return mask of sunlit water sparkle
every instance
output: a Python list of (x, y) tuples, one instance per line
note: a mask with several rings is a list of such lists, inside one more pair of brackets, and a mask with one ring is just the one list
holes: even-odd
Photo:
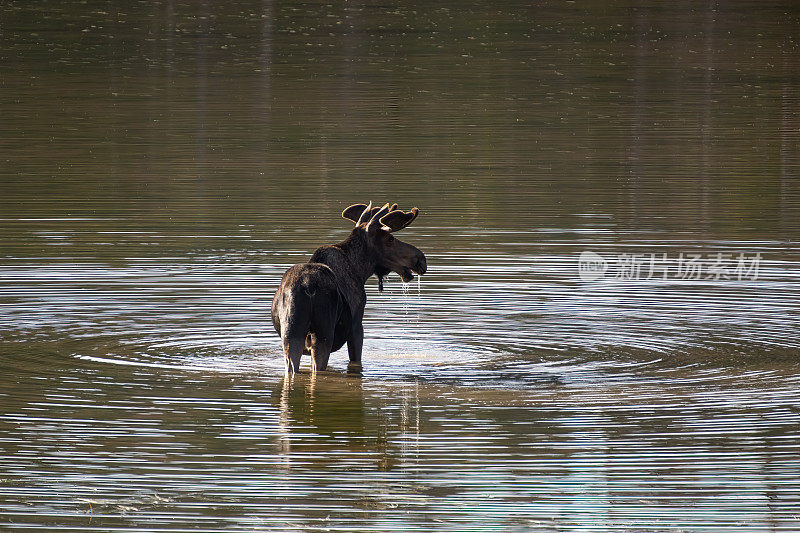
[[(235, 0), (223, 4), (172, 2), (157, 4), (7, 2), (0, 7), (0, 92), (0, 394), (0, 529), (11, 531), (507, 531), (788, 532), (800, 530), (800, 330), (800, 270), (797, 6), (791, 2), (683, 3), (565, 3), (445, 5), (289, 4)], [(284, 378), (283, 357), (269, 317), (270, 298), (286, 268), (348, 235), (342, 207), (371, 200), (420, 207), (421, 215), (400, 237), (426, 252), (429, 269), (415, 291), (392, 274), (383, 293), (369, 280), (363, 376), (347, 375), (347, 350), (336, 352), (324, 373)], [(587, 250), (611, 258), (629, 254), (762, 254), (758, 279), (580, 279), (578, 259)]]

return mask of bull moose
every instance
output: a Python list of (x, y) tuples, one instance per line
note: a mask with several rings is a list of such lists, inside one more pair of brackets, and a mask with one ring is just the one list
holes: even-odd
[(311, 354), (313, 371), (326, 369), (331, 352), (338, 350), (347, 342), (349, 358), (348, 372), (360, 374), (363, 339), (362, 321), (366, 302), (365, 282), (373, 275), (378, 276), (379, 290), (383, 290), (383, 278), (391, 272), (397, 273), (405, 283), (414, 279), (413, 273), (424, 274), (427, 269), (426, 257), (418, 248), (395, 238), (392, 234), (411, 224), (420, 212), (415, 206), (408, 213), (397, 209), (397, 204), (373, 207), (371, 201), (369, 205), (357, 204), (346, 207), (341, 216), (356, 223), (348, 238), (339, 243), (318, 248), (307, 262), (292, 266), (284, 274), (272, 302), (271, 316), (275, 330), (281, 335), (287, 375), (298, 371), (302, 354)]

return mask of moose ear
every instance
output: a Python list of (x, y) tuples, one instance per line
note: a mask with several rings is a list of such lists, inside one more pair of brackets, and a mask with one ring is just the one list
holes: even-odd
[(367, 207), (367, 205), (363, 204), (355, 204), (346, 208), (342, 213), (342, 218), (350, 220), (354, 222), (358, 222), (359, 218)]
[(420, 211), (415, 207), (408, 212), (404, 212), (401, 210), (393, 210), (380, 219), (380, 223), (390, 232), (396, 232), (406, 227), (413, 222), (418, 215)]

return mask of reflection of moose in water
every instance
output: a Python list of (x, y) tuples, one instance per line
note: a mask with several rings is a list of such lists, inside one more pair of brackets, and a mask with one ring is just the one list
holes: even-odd
[[(274, 407), (278, 407), (280, 432), (276, 443), (286, 472), (298, 467), (306, 477), (310, 469), (322, 468), (329, 472), (332, 464), (352, 470), (374, 468), (380, 471), (388, 471), (399, 463), (405, 445), (389, 447), (389, 432), (407, 432), (411, 430), (402, 424), (404, 409), (397, 413), (399, 395), (403, 405), (408, 404), (406, 388), (397, 390), (398, 396), (365, 395), (360, 376), (352, 374), (334, 374), (323, 377), (317, 373), (301, 374), (293, 373), (285, 376), (282, 382), (273, 384), (271, 397)], [(317, 471), (323, 477), (325, 473)]]
[[(367, 435), (365, 400), (360, 376), (338, 374), (324, 379), (313, 373), (302, 375), (291, 375), (285, 377), (280, 388), (276, 386), (273, 390), (273, 399), (279, 399), (280, 419), (280, 426), (288, 436), (296, 429), (300, 435), (295, 438), (308, 437), (309, 428), (316, 434), (321, 436), (346, 435), (362, 438)], [(380, 427), (380, 421), (373, 420), (371, 426)]]
[(302, 353), (312, 354), (312, 370), (326, 370), (330, 353), (339, 349), (347, 341), (349, 357), (348, 372), (360, 372), (363, 337), (362, 321), (366, 300), (364, 285), (370, 276), (377, 275), (381, 290), (384, 276), (395, 271), (404, 282), (412, 281), (413, 273), (424, 274), (427, 268), (425, 255), (418, 248), (394, 238), (392, 234), (408, 226), (419, 214), (417, 207), (406, 213), (397, 209), (397, 204), (373, 208), (371, 204), (354, 204), (343, 211), (342, 217), (355, 222), (355, 227), (345, 241), (317, 249), (308, 262), (295, 265), (286, 271), (272, 302), (272, 319), (275, 328), (282, 338), (287, 373), (298, 372)]

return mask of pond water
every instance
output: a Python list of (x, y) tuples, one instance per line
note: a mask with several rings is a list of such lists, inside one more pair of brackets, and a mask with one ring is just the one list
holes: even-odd
[[(125, 2), (4, 2), (0, 10), (0, 524), (8, 531), (800, 531), (800, 251), (800, 13), (795, 2), (708, 1), (415, 3)], [(307, 259), (316, 247), (343, 239), (351, 227), (339, 214), (347, 204), (370, 201), (420, 207), (421, 215), (400, 237), (426, 252), (430, 272), (406, 288), (394, 274), (381, 294), (369, 280), (363, 376), (346, 375), (346, 349), (332, 355), (330, 372), (285, 379), (280, 343), (269, 320), (270, 299), (285, 268)]]

